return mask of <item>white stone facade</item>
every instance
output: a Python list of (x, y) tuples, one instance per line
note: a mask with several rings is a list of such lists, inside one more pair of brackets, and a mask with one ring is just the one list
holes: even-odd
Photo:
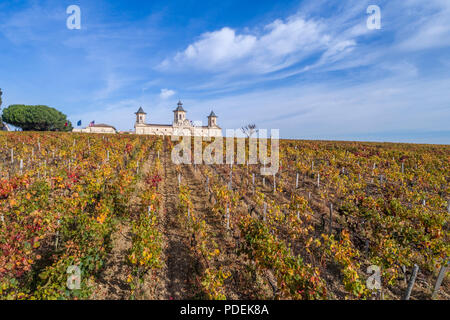
[(181, 102), (178, 102), (178, 108), (174, 112), (174, 120), (172, 125), (150, 124), (146, 124), (146, 114), (141, 107), (136, 113), (135, 133), (139, 135), (155, 135), (170, 136), (174, 135), (179, 136), (184, 136), (188, 135), (192, 136), (213, 137), (222, 137), (222, 129), (217, 124), (217, 117), (212, 111), (208, 118), (208, 126), (194, 126), (186, 117), (186, 112), (183, 108)]
[(72, 132), (79, 133), (95, 133), (110, 134), (114, 134), (116, 133), (116, 129), (114, 127), (107, 125), (102, 124), (98, 124), (98, 125), (89, 126), (89, 127), (82, 129), (78, 129), (76, 128), (72, 130)]

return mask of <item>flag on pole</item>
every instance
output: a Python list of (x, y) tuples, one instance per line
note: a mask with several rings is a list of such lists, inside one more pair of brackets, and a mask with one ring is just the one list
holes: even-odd
[(89, 125), (90, 127), (94, 126), (95, 122), (96, 121), (92, 121)]
[(68, 125), (68, 122), (65, 122), (65, 127), (69, 126)]
[(77, 124), (77, 126), (81, 126), (82, 125), (82, 121), (80, 119)]

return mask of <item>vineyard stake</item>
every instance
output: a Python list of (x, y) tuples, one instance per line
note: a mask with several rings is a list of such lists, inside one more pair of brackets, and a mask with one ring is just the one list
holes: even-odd
[(263, 217), (263, 221), (266, 222), (266, 215), (267, 207), (267, 203), (264, 203)]
[(59, 230), (60, 222), (59, 218), (57, 221), (58, 229), (56, 233), (55, 246), (55, 250), (58, 250), (59, 234)]
[(255, 175), (256, 174), (252, 173), (252, 177), (253, 189), (253, 194), (255, 194)]
[(296, 178), (296, 189), (298, 189), (299, 175), (299, 174), (297, 171)]
[(401, 168), (401, 173), (404, 174), (404, 164), (402, 161)]
[(265, 187), (265, 177), (263, 177), (263, 187)]
[(330, 211), (329, 226), (329, 235), (333, 234), (332, 233), (332, 217), (333, 209), (333, 205), (334, 204), (330, 203), (330, 209), (329, 207)]
[(447, 209), (448, 213), (450, 213), (450, 200), (448, 200)]
[(206, 191), (208, 194), (209, 188), (209, 176), (207, 176), (206, 179)]
[(11, 164), (15, 163), (14, 162), (14, 152), (12, 148), (11, 149), (10, 151), (11, 155)]
[(275, 195), (276, 191), (276, 177), (274, 173), (273, 178), (273, 192)]
[(318, 173), (317, 180), (317, 187), (320, 188), (320, 173)]
[(411, 295), (412, 290), (415, 283), (415, 282), (419, 268), (417, 264), (415, 264), (413, 270), (409, 283), (407, 289), (403, 298), (403, 300), (409, 300)]
[(438, 293), (438, 292), (443, 280), (448, 268), (449, 261), (446, 261), (441, 267), (432, 295), (432, 299), (435, 299)]
[(227, 223), (227, 230), (230, 230), (230, 218), (229, 207), (227, 203), (226, 209)]

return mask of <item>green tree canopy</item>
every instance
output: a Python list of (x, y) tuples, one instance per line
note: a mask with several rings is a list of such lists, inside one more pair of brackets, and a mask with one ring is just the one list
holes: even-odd
[(67, 116), (55, 109), (44, 105), (31, 106), (27, 105), (10, 105), (9, 107), (3, 110), (2, 118), (4, 122), (20, 128), (24, 131), (71, 131), (73, 128), (71, 122), (67, 120)]

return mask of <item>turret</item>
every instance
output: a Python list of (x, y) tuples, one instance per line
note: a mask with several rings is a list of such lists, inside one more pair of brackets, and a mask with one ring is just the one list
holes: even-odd
[(186, 117), (186, 111), (182, 108), (183, 105), (181, 101), (179, 101), (177, 105), (178, 105), (177, 109), (173, 111), (174, 113), (174, 124), (181, 123), (182, 123), (185, 121)]
[(216, 127), (217, 125), (217, 117), (213, 111), (211, 111), (211, 113), (208, 117), (208, 127)]
[(146, 116), (146, 114), (142, 108), (141, 106), (138, 111), (134, 114), (136, 114), (136, 124), (145, 124)]

